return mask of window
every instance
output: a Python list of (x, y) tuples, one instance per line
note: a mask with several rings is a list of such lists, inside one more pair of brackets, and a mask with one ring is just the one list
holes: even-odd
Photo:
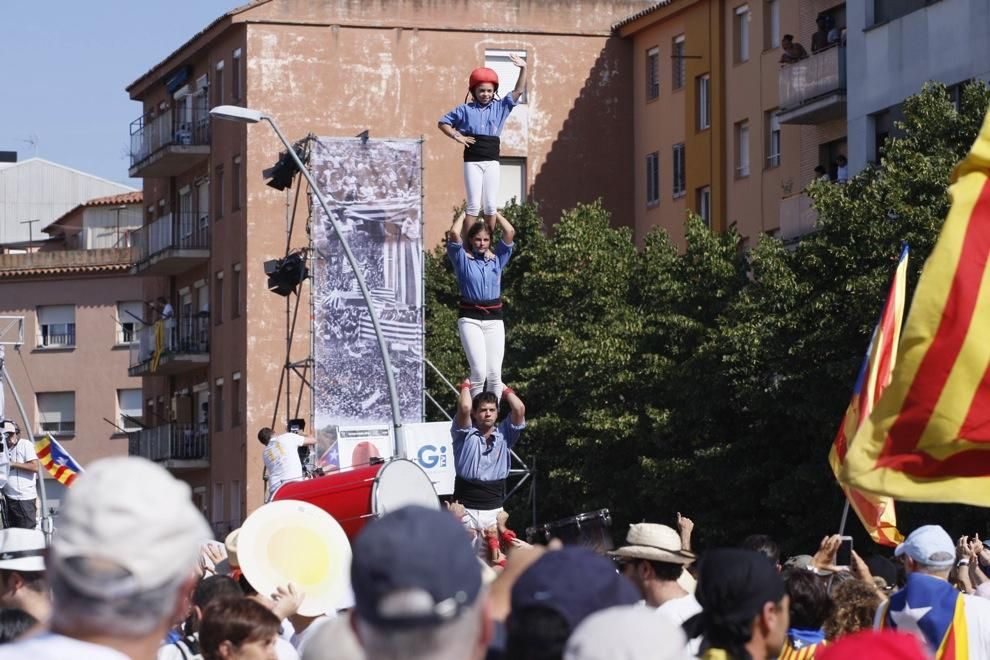
[(38, 416), (38, 423), (39, 435), (46, 433), (69, 435), (73, 435), (75, 431), (74, 415), (75, 401), (74, 392), (39, 392), (36, 396)]
[(749, 177), (750, 171), (749, 127), (747, 119), (735, 124), (736, 166), (736, 177)]
[[(510, 55), (514, 54), (523, 59), (527, 58), (526, 51), (506, 50), (485, 50), (485, 66), (496, 71), (499, 79), (498, 95), (503, 98), (514, 89), (519, 75), (520, 69), (511, 62)], [(524, 94), (520, 99), (520, 103), (528, 103), (528, 94)]]
[(38, 347), (72, 347), (76, 343), (74, 305), (58, 305), (56, 306), (41, 306), (37, 307), (38, 329)]
[(659, 188), (659, 156), (658, 152), (654, 152), (646, 156), (646, 204), (650, 206), (658, 204), (660, 199)]
[(672, 82), (671, 86), (674, 90), (683, 88), (686, 78), (685, 35), (679, 35), (673, 39), (672, 46)]
[(710, 186), (705, 186), (696, 190), (696, 199), (697, 213), (709, 228), (711, 225), (711, 193)]
[(130, 344), (138, 341), (138, 334), (143, 326), (142, 322), (144, 310), (144, 304), (140, 301), (117, 302), (117, 334), (116, 343), (121, 344)]
[(241, 263), (233, 264), (232, 271), (231, 294), (231, 318), (236, 318), (240, 316), (241, 298)]
[(686, 185), (686, 160), (685, 145), (682, 143), (673, 146), (673, 156), (672, 171), (673, 175), (672, 182), (672, 197), (679, 197), (685, 195)]
[(766, 169), (777, 168), (780, 164), (781, 136), (781, 131), (779, 119), (777, 116), (777, 109), (765, 112), (765, 130), (767, 138), (766, 149)]
[(242, 85), (241, 56), (242, 50), (238, 48), (232, 51), (231, 83), (232, 81), (232, 98), (235, 102), (241, 99), (242, 91)]
[(222, 323), (223, 299), (223, 283), (224, 275), (223, 271), (217, 271), (215, 274), (214, 299), (213, 308), (214, 322), (216, 326)]
[(646, 76), (646, 97), (648, 101), (658, 99), (660, 91), (659, 70), (659, 50), (656, 46), (648, 50), (646, 54), (645, 70)]
[(119, 427), (128, 432), (139, 430), (142, 426), (142, 391), (139, 387), (135, 389), (123, 389), (117, 390), (117, 394), (119, 417), (117, 423)]
[(764, 15), (764, 50), (779, 48), (780, 44), (780, 4), (779, 0), (765, 0)]
[(710, 127), (710, 74), (703, 74), (697, 78), (697, 120), (698, 130), (704, 130)]
[(501, 208), (513, 201), (520, 204), (525, 203), (527, 190), (526, 181), (526, 158), (509, 158), (505, 157), (500, 160), (500, 185), (497, 200), (497, 206)]
[(231, 401), (231, 428), (240, 426), (243, 422), (242, 418), (241, 397), (241, 376), (240, 372), (235, 372), (232, 376)]
[(215, 98), (214, 105), (224, 105), (224, 96), (223, 92), (224, 86), (224, 61), (220, 60), (216, 64), (215, 68), (214, 93)]
[(749, 24), (750, 14), (748, 5), (743, 5), (736, 8), (734, 12), (735, 58), (735, 62), (740, 63), (749, 61), (749, 52), (750, 48), (749, 39)]
[(891, 110), (887, 110), (873, 114), (871, 118), (873, 126), (874, 137), (873, 154), (873, 162), (878, 164), (882, 161), (885, 144), (890, 135), (893, 126)]
[(215, 172), (215, 183), (211, 186), (215, 191), (215, 196), (214, 217), (218, 219), (222, 218), (224, 213), (224, 167), (221, 165), (216, 167)]
[(230, 509), (230, 518), (229, 522), (232, 529), (240, 526), (242, 522), (241, 493), (240, 480), (233, 480), (230, 485), (229, 503)]
[(213, 497), (211, 516), (212, 521), (214, 524), (223, 522), (224, 514), (224, 507), (223, 486), (223, 482), (214, 482)]
[(940, 0), (874, 0), (873, 4), (874, 8), (873, 24), (888, 22), (918, 10), (939, 1)]
[(241, 156), (238, 155), (233, 158), (231, 178), (231, 184), (232, 210), (237, 212), (241, 207)]
[(224, 430), (224, 409), (223, 388), (224, 382), (221, 377), (220, 379), (216, 379), (214, 389), (212, 404), (212, 411), (215, 422), (214, 426), (214, 430), (219, 432)]

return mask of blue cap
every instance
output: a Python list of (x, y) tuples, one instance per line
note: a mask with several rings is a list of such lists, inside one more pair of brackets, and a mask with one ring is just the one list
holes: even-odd
[[(462, 610), (475, 602), (481, 589), (481, 568), (465, 529), (447, 512), (408, 505), (369, 523), (354, 540), (351, 578), (358, 618), (372, 625), (382, 627), (409, 627), (438, 624), (454, 619)], [(391, 598), (401, 591), (402, 598)]]
[(895, 550), (895, 556), (907, 555), (918, 563), (935, 568), (949, 568), (954, 564), (956, 556), (955, 544), (947, 532), (940, 525), (925, 525), (914, 530)]
[(636, 604), (641, 598), (633, 584), (618, 573), (614, 563), (586, 548), (573, 546), (556, 551), (548, 551), (522, 574), (512, 588), (511, 603), (512, 616), (527, 608), (536, 607), (549, 609), (561, 615), (573, 629), (592, 613), (614, 606)]

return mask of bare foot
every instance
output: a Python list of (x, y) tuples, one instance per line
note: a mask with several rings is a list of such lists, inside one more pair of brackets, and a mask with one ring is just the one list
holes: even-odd
[(509, 517), (509, 513), (503, 510), (497, 513), (496, 516), (497, 529), (499, 534), (503, 533), (508, 530), (507, 521)]

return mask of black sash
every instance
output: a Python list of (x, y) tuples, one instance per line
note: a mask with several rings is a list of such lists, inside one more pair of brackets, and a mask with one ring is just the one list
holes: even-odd
[(455, 485), (453, 499), (469, 509), (490, 510), (501, 508), (504, 500), (506, 480), (486, 481), (467, 479), (458, 475), (455, 479)]
[(502, 303), (500, 299), (485, 301), (469, 301), (463, 300), (459, 301), (458, 306), (459, 318), (468, 318), (478, 320), (502, 320), (503, 316)]
[(475, 139), (474, 144), (465, 146), (464, 151), (464, 162), (498, 161), (500, 158), (500, 138), (496, 136), (478, 135), (472, 135), (464, 134)]

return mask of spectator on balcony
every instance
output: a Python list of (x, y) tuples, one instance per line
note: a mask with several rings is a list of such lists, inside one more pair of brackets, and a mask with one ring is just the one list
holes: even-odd
[(815, 175), (814, 179), (817, 181), (827, 182), (832, 181), (825, 167), (819, 164), (815, 167), (814, 171)]
[(819, 52), (828, 48), (830, 44), (829, 39), (829, 32), (831, 27), (834, 27), (834, 19), (832, 19), (830, 25), (830, 17), (827, 15), (823, 14), (818, 16), (816, 20), (817, 30), (812, 36), (811, 49), (813, 54)]
[(0, 427), (3, 436), (4, 452), (9, 471), (7, 482), (3, 487), (3, 494), (7, 503), (7, 527), (34, 529), (37, 524), (36, 490), (35, 481), (38, 469), (38, 458), (32, 442), (26, 438), (19, 438), (19, 429), (14, 422), (7, 420)]
[(846, 156), (840, 154), (836, 160), (836, 181), (839, 183), (846, 183), (848, 180), (848, 162)]
[(167, 320), (174, 317), (174, 309), (170, 302), (167, 301), (165, 297), (159, 297), (155, 306), (160, 319)]
[(794, 37), (790, 34), (787, 34), (782, 38), (781, 45), (783, 52), (780, 59), (780, 63), (785, 64), (790, 64), (798, 61), (807, 58), (808, 54), (804, 47), (799, 43), (794, 41)]

